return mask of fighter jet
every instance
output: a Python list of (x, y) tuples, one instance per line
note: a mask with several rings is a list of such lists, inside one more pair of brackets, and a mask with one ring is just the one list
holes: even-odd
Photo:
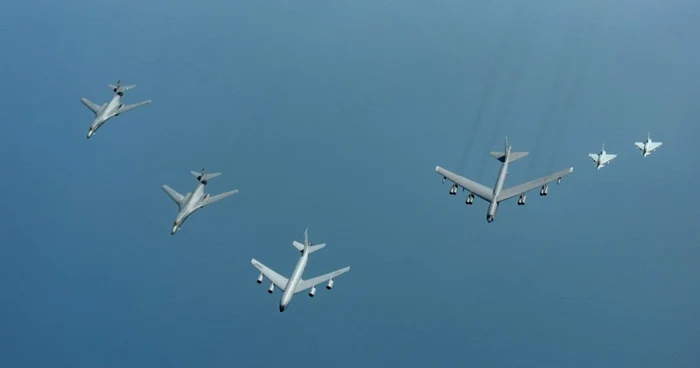
[(590, 153), (589, 156), (594, 162), (598, 170), (610, 163), (613, 159), (615, 159), (617, 155), (615, 154), (610, 154), (606, 152), (604, 148), (604, 144), (603, 143), (601, 152), (597, 154), (593, 153)]
[(448, 178), (453, 184), (449, 194), (455, 196), (459, 187), (470, 192), (465, 202), (468, 205), (472, 205), (475, 195), (484, 200), (490, 203), (486, 217), (488, 224), (494, 221), (499, 203), (519, 195), (517, 204), (521, 206), (525, 204), (527, 192), (535, 188), (540, 187), (540, 196), (546, 196), (548, 193), (548, 184), (556, 179), (558, 185), (561, 181), (562, 177), (573, 172), (573, 167), (540, 178), (523, 184), (517, 185), (507, 189), (502, 189), (507, 176), (509, 164), (528, 155), (528, 152), (513, 152), (507, 138), (505, 138), (505, 152), (491, 152), (490, 155), (502, 163), (494, 188), (490, 188), (464, 177), (458, 175), (438, 166), (434, 169), (443, 177), (443, 184)]
[(663, 144), (663, 142), (653, 142), (650, 137), (650, 133), (648, 133), (648, 139), (643, 142), (635, 142), (635, 146), (639, 149), (641, 150), (643, 157), (646, 157)]
[(307, 280), (302, 280), (302, 275), (308, 262), (309, 253), (310, 254), (325, 247), (325, 244), (311, 245), (308, 240), (308, 228), (304, 233), (305, 240), (303, 244), (293, 240), (294, 247), (301, 252), (301, 256), (296, 265), (289, 280), (264, 265), (253, 258), (250, 262), (261, 272), (257, 280), (258, 285), (263, 282), (263, 276), (272, 281), (267, 293), (272, 294), (276, 286), (283, 293), (279, 307), (280, 312), (283, 312), (288, 306), (295, 294), (311, 289), (308, 295), (314, 297), (316, 290), (316, 285), (328, 282), (326, 289), (331, 290), (333, 286), (335, 278), (349, 271), (351, 267), (346, 267), (324, 275)]
[(87, 136), (88, 140), (102, 125), (111, 118), (120, 114), (134, 109), (147, 104), (151, 103), (151, 99), (130, 105), (124, 105), (121, 101), (124, 92), (135, 87), (135, 85), (121, 86), (119, 79), (116, 86), (109, 84), (109, 88), (115, 93), (110, 102), (99, 105), (85, 98), (81, 98), (81, 102), (95, 114), (95, 118), (89, 129)]
[(217, 173), (205, 174), (203, 167), (200, 173), (191, 170), (191, 174), (196, 177), (199, 183), (193, 194), (189, 192), (183, 196), (165, 184), (161, 187), (179, 207), (179, 212), (175, 220), (171, 233), (172, 236), (179, 230), (185, 220), (192, 214), (199, 209), (239, 192), (235, 190), (213, 196), (204, 192), (204, 189), (210, 179), (221, 175), (221, 173)]

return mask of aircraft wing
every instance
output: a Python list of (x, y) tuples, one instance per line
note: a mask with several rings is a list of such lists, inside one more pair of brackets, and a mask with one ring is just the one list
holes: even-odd
[(101, 107), (101, 106), (85, 98), (81, 98), (80, 101), (94, 113), (96, 114), (100, 111)]
[(351, 267), (345, 267), (345, 268), (337, 270), (333, 272), (320, 276), (307, 280), (301, 280), (297, 286), (294, 292), (296, 294), (304, 291), (310, 288), (319, 284), (324, 283), (349, 271)]
[(664, 142), (650, 142), (648, 148), (648, 152), (651, 152), (655, 150), (660, 147), (663, 143)]
[(601, 164), (605, 164), (611, 161), (616, 158), (617, 155), (615, 154), (609, 154), (605, 153), (601, 158)]
[(498, 198), (498, 202), (501, 202), (546, 184), (565, 176), (573, 172), (573, 167), (569, 168), (556, 173), (539, 178), (523, 184), (517, 185), (513, 187), (503, 190), (500, 194)]
[(179, 193), (168, 186), (163, 184), (162, 188), (175, 203), (177, 203), (180, 208), (182, 207), (184, 196)]
[(644, 149), (644, 143), (642, 142), (635, 142), (635, 145), (638, 149), (643, 151)]
[(466, 178), (453, 173), (439, 166), (437, 166), (435, 170), (437, 172), (445, 178), (448, 179), (459, 186), (469, 191), (479, 197), (485, 200), (490, 202), (493, 197), (493, 189), (478, 183)]
[(266, 266), (254, 259), (252, 259), (251, 262), (255, 268), (261, 271), (261, 273), (275, 285), (279, 290), (284, 291), (288, 282), (288, 279), (282, 276)]
[(598, 161), (599, 155), (597, 154), (592, 153), (588, 155), (592, 161), (594, 161), (596, 164)]
[(232, 191), (220, 194), (214, 196), (210, 196), (203, 200), (202, 202), (202, 206), (205, 206), (213, 203), (230, 196), (235, 194), (238, 193), (238, 190), (234, 190)]
[(151, 103), (151, 100), (147, 100), (134, 104), (121, 106), (115, 113), (120, 114), (134, 109), (147, 104)]

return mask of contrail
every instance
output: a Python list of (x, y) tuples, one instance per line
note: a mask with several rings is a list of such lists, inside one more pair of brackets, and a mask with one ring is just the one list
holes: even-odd
[(492, 86), (497, 78), (500, 71), (504, 52), (510, 48), (511, 35), (517, 24), (514, 20), (518, 19), (524, 8), (526, 1), (522, 1), (512, 15), (509, 28), (504, 37), (499, 44), (496, 52), (491, 59), (488, 69), (485, 83), (477, 109), (476, 115), (472, 121), (470, 134), (467, 137), (467, 142), (459, 164), (456, 168), (461, 169), (465, 169), (466, 162), (472, 151), (482, 125), (484, 120), (484, 113), (490, 98)]

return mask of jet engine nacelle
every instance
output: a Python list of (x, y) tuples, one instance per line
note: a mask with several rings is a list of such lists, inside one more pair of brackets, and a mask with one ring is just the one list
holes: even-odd
[(540, 196), (546, 196), (548, 191), (548, 187), (545, 183), (545, 185), (543, 185), (540, 191)]
[(314, 287), (316, 286), (312, 287), (309, 293), (310, 298), (311, 297), (315, 297), (314, 296), (316, 292), (316, 288)]
[(269, 288), (268, 291), (268, 293), (272, 294), (274, 290), (274, 283), (272, 283)]
[(470, 193), (467, 197), (465, 201), (465, 204), (470, 205), (472, 205), (474, 200), (474, 194), (472, 193)]
[(261, 272), (257, 279), (257, 283), (260, 284), (262, 283), (263, 279), (263, 275)]
[(450, 195), (456, 195), (458, 187), (455, 183), (451, 188), (449, 192)]
[(523, 206), (521, 205), (525, 205), (527, 196), (523, 193), (524, 194), (521, 194), (519, 199), (518, 201), (518, 205)]
[(330, 279), (326, 287), (329, 290), (331, 290), (333, 286), (334, 282), (334, 280), (332, 279)]

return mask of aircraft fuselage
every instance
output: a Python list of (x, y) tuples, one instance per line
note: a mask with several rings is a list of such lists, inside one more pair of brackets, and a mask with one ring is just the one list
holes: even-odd
[(114, 116), (116, 116), (116, 112), (122, 104), (121, 101), (121, 95), (116, 93), (108, 104), (97, 113), (95, 118), (89, 129), (87, 137), (88, 139), (108, 120)]
[(287, 308), (293, 297), (296, 289), (301, 280), (303, 273), (308, 262), (308, 254), (305, 252), (303, 252), (296, 265), (282, 295), (279, 308), (281, 313)]
[(498, 198), (502, 190), (506, 180), (508, 171), (509, 161), (511, 151), (511, 147), (508, 146), (505, 153), (504, 161), (499, 172), (493, 191), (493, 197), (488, 208), (487, 215), (487, 222), (491, 223), (495, 220), (495, 216), (498, 208)]
[(185, 200), (185, 204), (178, 214), (174, 222), (173, 228), (170, 234), (174, 235), (176, 231), (180, 228), (187, 218), (191, 215), (197, 210), (203, 207), (202, 202), (206, 195), (204, 191), (206, 184), (200, 182), (194, 192), (188, 194)]

